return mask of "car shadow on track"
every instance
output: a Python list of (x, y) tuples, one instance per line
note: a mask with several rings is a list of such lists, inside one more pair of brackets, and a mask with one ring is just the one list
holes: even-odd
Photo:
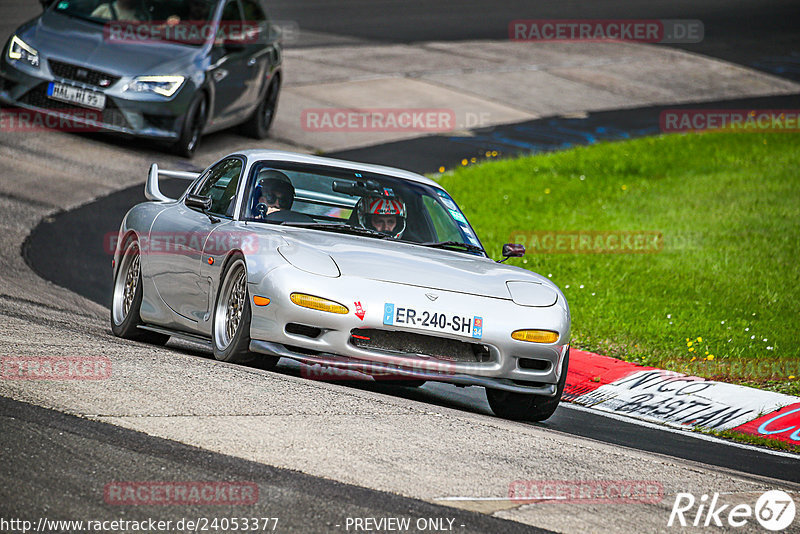
[[(451, 384), (428, 382), (419, 387), (405, 385), (400, 381), (388, 383), (363, 375), (363, 379), (344, 380), (340, 379), (322, 380), (309, 377), (317, 375), (318, 366), (308, 366), (283, 357), (275, 369), (267, 371), (257, 362), (240, 366), (244, 369), (256, 369), (263, 372), (271, 372), (304, 379), (310, 382), (322, 382), (398, 398), (405, 399), (476, 414), (493, 416), (482, 388), (476, 387), (458, 387)], [(167, 348), (185, 355), (214, 360), (211, 350), (202, 345), (172, 338), (167, 344)]]

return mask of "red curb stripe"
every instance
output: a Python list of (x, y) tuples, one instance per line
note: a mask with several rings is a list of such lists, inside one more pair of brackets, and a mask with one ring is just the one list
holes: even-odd
[(796, 445), (800, 445), (800, 403), (795, 403), (774, 411), (749, 422), (732, 429), (734, 431), (740, 432), (768, 439), (776, 440)]
[(571, 401), (580, 396), (595, 390), (601, 386), (608, 384), (640, 371), (655, 369), (651, 367), (646, 367), (593, 353), (574, 349), (570, 349), (570, 359), (567, 380), (562, 398), (567, 401)]

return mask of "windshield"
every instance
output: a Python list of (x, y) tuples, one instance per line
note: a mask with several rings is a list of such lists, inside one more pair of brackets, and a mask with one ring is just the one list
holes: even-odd
[[(214, 27), (211, 23), (218, 0), (55, 0), (52, 9), (57, 13), (79, 18), (102, 24), (105, 37), (110, 41), (133, 42), (169, 41), (184, 44), (201, 45), (214, 35)], [(242, 18), (237, 3), (234, 3), (235, 11), (231, 17), (241, 24)]]
[(317, 229), (362, 235), (483, 254), (483, 249), (474, 231), (451, 197), (441, 188), (367, 172), (278, 162), (260, 161), (252, 166), (245, 193), (242, 220), (310, 227)]

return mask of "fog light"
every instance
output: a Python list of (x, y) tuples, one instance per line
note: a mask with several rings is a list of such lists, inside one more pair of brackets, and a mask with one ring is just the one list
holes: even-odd
[(292, 293), (290, 296), (291, 301), (297, 305), (306, 308), (338, 314), (345, 314), (349, 313), (348, 308), (336, 302), (326, 299), (310, 295), (298, 293)]
[(528, 342), (541, 343), (553, 343), (557, 341), (559, 337), (559, 333), (558, 332), (543, 330), (517, 330), (512, 333), (511, 337), (516, 340)]

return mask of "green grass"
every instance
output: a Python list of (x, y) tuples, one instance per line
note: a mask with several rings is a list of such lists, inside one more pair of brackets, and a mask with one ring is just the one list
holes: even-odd
[[(756, 386), (796, 395), (800, 394), (799, 374), (800, 342), (800, 134), (708, 133), (673, 135), (601, 144), (510, 160), (496, 160), (460, 168), (437, 177), (461, 207), (490, 253), (499, 259), (502, 244), (511, 241), (512, 233), (532, 231), (661, 231), (664, 247), (658, 254), (531, 254), (508, 262), (550, 277), (566, 294), (573, 317), (573, 346), (632, 361)], [(753, 372), (752, 362), (779, 362), (776, 373)], [(697, 365), (713, 355), (714, 368)]]
[(787, 452), (800, 453), (800, 447), (786, 442), (762, 437), (731, 430), (720, 431), (702, 428), (694, 429), (694, 431), (724, 439), (730, 440)]

